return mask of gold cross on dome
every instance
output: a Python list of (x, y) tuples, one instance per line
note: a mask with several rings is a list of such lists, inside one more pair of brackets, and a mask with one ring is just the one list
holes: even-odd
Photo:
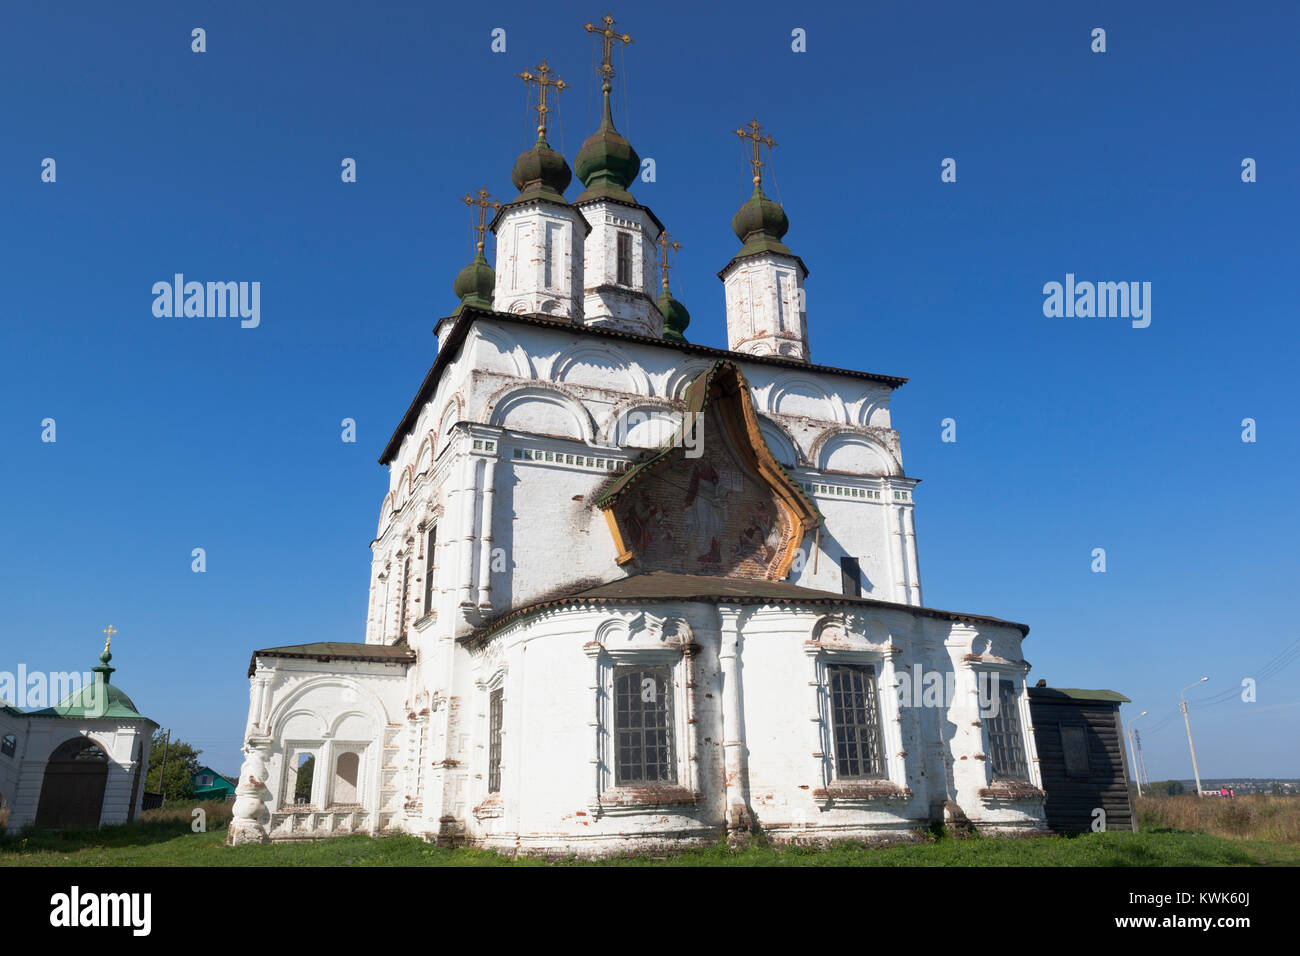
[(102, 630), (106, 635), (105, 651), (108, 651), (110, 647), (112, 637), (117, 631), (114, 626), (110, 624), (108, 628)]
[(662, 288), (666, 291), (669, 286), (669, 276), (670, 266), (668, 258), (668, 250), (671, 249), (675, 255), (682, 247), (671, 235), (664, 230), (657, 239), (660, 251), (660, 264)]
[(548, 88), (554, 88), (558, 99), (559, 93), (569, 86), (549, 68), (548, 63), (544, 59), (541, 64), (533, 68), (537, 73), (532, 73), (527, 70), (515, 75), (524, 80), (527, 86), (538, 86), (538, 104), (535, 108), (538, 114), (538, 128), (539, 138), (544, 138), (547, 128), (547, 116), (552, 110), (546, 106)]
[(482, 251), (485, 245), (486, 217), (488, 209), (496, 210), (500, 208), (500, 204), (491, 197), (484, 186), (476, 193), (468, 193), (462, 198), (472, 212), (477, 206), (477, 223), (474, 227), (477, 234), (477, 250)]
[(760, 158), (760, 145), (766, 145), (770, 150), (778, 145), (770, 135), (764, 137), (759, 134), (762, 128), (755, 118), (747, 126), (734, 131), (742, 140), (747, 139), (751, 141), (752, 147), (752, 157), (749, 161), (753, 169), (753, 181), (756, 186), (761, 182), (761, 168), (763, 164)]
[(625, 46), (633, 41), (628, 33), (618, 34), (614, 28), (615, 22), (611, 15), (607, 13), (600, 21), (605, 25), (601, 28), (588, 21), (584, 28), (588, 33), (598, 35), (602, 44), (602, 59), (598, 72), (607, 80), (612, 79), (615, 74), (611, 61), (614, 41), (621, 41)]

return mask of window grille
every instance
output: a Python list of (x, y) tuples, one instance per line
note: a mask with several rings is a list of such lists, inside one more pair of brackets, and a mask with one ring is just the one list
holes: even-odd
[(403, 568), (403, 576), (401, 586), (399, 624), (398, 636), (399, 640), (407, 635), (407, 621), (411, 563), (409, 555), (404, 561)]
[(432, 608), (435, 574), (437, 567), (436, 557), (437, 525), (435, 524), (428, 530), (427, 542), (423, 610), (425, 614), (431, 613)]
[(994, 779), (1026, 780), (1028, 776), (1023, 737), (1020, 725), (1016, 691), (1011, 681), (999, 680), (997, 714), (985, 721), (988, 730), (991, 766)]
[(828, 668), (829, 686), (836, 776), (841, 779), (883, 777), (885, 771), (883, 759), (875, 669), (870, 665), (836, 665)]
[(624, 232), (618, 232), (617, 237), (617, 283), (621, 285), (632, 285), (632, 269), (631, 236)]
[(496, 793), (500, 791), (500, 772), (502, 749), (503, 689), (498, 688), (491, 691), (489, 698), (489, 748), (488, 793)]
[(628, 666), (615, 668), (615, 785), (675, 783), (677, 779), (672, 737), (672, 698), (671, 667), (653, 667)]

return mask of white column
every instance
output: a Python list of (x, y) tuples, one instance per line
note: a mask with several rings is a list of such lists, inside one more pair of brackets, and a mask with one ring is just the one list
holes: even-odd
[(892, 484), (886, 483), (885, 495), (890, 499), (887, 505), (888, 510), (887, 529), (893, 576), (890, 599), (898, 603), (908, 603), (908, 577), (905, 548), (903, 537), (901, 507), (893, 500), (894, 488)]
[(698, 648), (691, 636), (682, 648), (684, 675), (684, 709), (686, 720), (683, 737), (688, 750), (684, 764), (685, 786), (694, 792), (698, 787), (699, 734), (695, 706), (696, 687), (694, 658)]
[(258, 666), (250, 681), (252, 685), (251, 704), (248, 725), (246, 729), (246, 736), (263, 726), (267, 700), (269, 679), (262, 667)]
[(460, 487), (458, 493), (462, 499), (458, 504), (461, 527), (461, 540), (459, 572), (459, 602), (462, 607), (473, 606), (475, 602), (475, 570), (473, 558), (475, 515), (475, 500), (477, 496), (477, 463), (474, 456), (466, 449), (462, 463)]
[(923, 602), (922, 597), (918, 555), (914, 522), (914, 504), (902, 509), (902, 513), (905, 553), (911, 570), (909, 582), (908, 603), (919, 607)]
[(491, 565), (493, 536), (492, 531), (492, 523), (496, 459), (495, 456), (484, 459), (484, 479), (482, 495), (478, 589), (478, 603), (481, 608), (491, 608)]
[(728, 834), (734, 836), (750, 829), (750, 816), (745, 797), (744, 762), (744, 745), (740, 675), (740, 643), (739, 618), (742, 610), (741, 606), (728, 606), (719, 604), (718, 608), (720, 627), (719, 663), (722, 676), (722, 707), (724, 774), (726, 793), (726, 813)]
[(387, 644), (388, 626), (388, 608), (391, 591), (390, 582), (391, 568), (387, 567), (379, 575), (380, 586), (379, 590), (382, 594), (381, 603), (379, 609), (379, 644)]
[(228, 828), (227, 845), (268, 843), (270, 839), (268, 829), (271, 817), (266, 800), (271, 794), (267, 785), (268, 771), (267, 763), (271, 747), (270, 741), (264, 738), (254, 740), (250, 738), (244, 746), (245, 759), (240, 771), (240, 779), (237, 787), (232, 820)]
[(602, 646), (594, 640), (583, 646), (583, 652), (588, 656), (592, 663), (593, 683), (588, 688), (594, 709), (593, 718), (589, 723), (594, 735), (594, 747), (590, 761), (592, 788), (589, 797), (588, 808), (594, 813), (599, 814), (601, 809), (602, 781), (602, 759), (605, 752), (601, 689), (602, 677), (602, 665), (600, 659)]

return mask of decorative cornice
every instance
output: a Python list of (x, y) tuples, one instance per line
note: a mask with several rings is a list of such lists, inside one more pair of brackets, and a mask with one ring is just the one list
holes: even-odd
[(465, 308), (458, 315), (442, 318), (435, 326), (435, 334), (448, 320), (455, 323), (439, 350), (436, 358), (408, 409), (379, 458), (379, 463), (387, 465), (393, 461), (417, 421), (424, 404), (432, 397), (445, 369), (454, 359), (474, 323), (484, 319), (547, 328), (590, 336), (617, 339), (682, 353), (732, 359), (744, 362), (873, 381), (895, 389), (906, 383), (906, 378), (842, 369), (774, 355), (752, 355), (686, 342), (675, 342), (612, 328), (585, 325), (568, 320), (559, 320), (538, 315), (525, 315)]

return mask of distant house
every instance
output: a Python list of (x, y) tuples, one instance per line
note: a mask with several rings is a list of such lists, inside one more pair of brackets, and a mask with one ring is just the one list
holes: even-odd
[(193, 774), (193, 782), (195, 789), (195, 798), (199, 800), (223, 800), (232, 799), (237, 786), (237, 778), (220, 774), (205, 765)]

